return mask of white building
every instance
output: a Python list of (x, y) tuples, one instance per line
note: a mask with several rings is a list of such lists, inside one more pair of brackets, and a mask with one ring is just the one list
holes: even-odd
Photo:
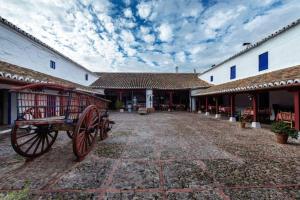
[(208, 69), (199, 75), (199, 78), (208, 82), (212, 84), (221, 84), (232, 81), (262, 74), (282, 69), (300, 64), (300, 20), (298, 20), (258, 42), (251, 45), (244, 50), (231, 57), (224, 61)]
[(12, 124), (16, 118), (16, 96), (8, 91), (13, 87), (31, 83), (48, 82), (71, 85), (79, 89), (99, 94), (104, 94), (102, 90), (92, 91), (88, 86), (98, 79), (97, 75), (49, 46), (6, 20), (0, 17), (0, 125)]
[[(252, 127), (260, 127), (259, 121), (264, 120), (275, 120), (282, 119), (282, 116), (287, 116), (284, 121), (290, 121), (291, 125), (300, 131), (300, 92), (299, 88), (300, 78), (300, 18), (298, 20), (265, 38), (260, 41), (249, 46), (245, 49), (235, 55), (216, 65), (208, 69), (199, 75), (200, 79), (213, 85), (206, 89), (193, 90), (192, 93), (193, 98), (198, 100), (198, 110), (205, 111), (208, 115), (210, 111), (214, 113), (216, 117), (220, 117), (220, 111), (227, 112), (233, 121), (238, 112), (240, 116), (245, 115), (253, 116)], [(221, 105), (222, 109), (218, 109)]]
[(96, 74), (85, 68), (81, 65), (75, 62), (61, 53), (55, 50), (33, 36), (20, 29), (16, 26), (4, 19), (0, 17), (0, 60), (9, 63), (50, 75), (56, 77), (64, 79), (75, 83), (87, 86), (94, 82), (98, 78)]

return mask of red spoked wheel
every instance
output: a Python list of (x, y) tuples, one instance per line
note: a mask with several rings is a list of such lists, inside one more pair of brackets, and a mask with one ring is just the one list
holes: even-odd
[(22, 156), (29, 158), (34, 158), (39, 156), (47, 152), (51, 147), (55, 141), (57, 137), (58, 133), (58, 131), (54, 130), (48, 125), (37, 125), (39, 126), (31, 125), (19, 126), (15, 124), (12, 129), (11, 136), (11, 140), (12, 146), (15, 151)]
[(103, 119), (101, 125), (100, 135), (100, 139), (103, 140), (107, 138), (108, 136), (108, 132), (110, 129), (109, 127), (110, 123), (109, 125), (109, 120), (105, 119)]
[(66, 131), (69, 138), (72, 139), (73, 139), (74, 133), (73, 131)]
[(100, 119), (99, 117), (99, 113), (97, 107), (93, 105), (90, 105), (84, 110), (82, 114), (81, 114), (76, 126), (73, 136), (73, 151), (79, 161), (83, 160), (83, 159), (91, 150), (96, 141), (97, 134), (98, 132)]

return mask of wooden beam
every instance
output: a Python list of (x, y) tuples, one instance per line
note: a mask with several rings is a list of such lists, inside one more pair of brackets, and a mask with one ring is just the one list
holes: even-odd
[(258, 97), (257, 93), (254, 93), (252, 99), (253, 113), (253, 122), (258, 122)]
[(234, 117), (235, 111), (235, 94), (230, 94), (229, 98), (230, 96), (230, 116), (233, 117)]
[(295, 91), (293, 92), (294, 98), (294, 105), (295, 121), (295, 129), (299, 131), (300, 129), (300, 104), (299, 106), (300, 100), (300, 91)]
[(205, 96), (205, 111), (208, 112), (208, 96)]
[(215, 109), (217, 115), (219, 112), (219, 96), (216, 96), (215, 99)]

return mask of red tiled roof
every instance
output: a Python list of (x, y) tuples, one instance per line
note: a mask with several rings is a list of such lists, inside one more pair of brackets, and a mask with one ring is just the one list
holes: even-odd
[(19, 82), (23, 84), (38, 83), (54, 83), (74, 87), (80, 90), (88, 92), (96, 93), (98, 93), (94, 91), (89, 87), (88, 87), (78, 84), (62, 79), (42, 73), (29, 69), (17, 66), (6, 62), (0, 61), (0, 78), (3, 79), (7, 79), (7, 80)]
[(197, 74), (189, 73), (97, 73), (98, 76), (101, 76), (90, 86), (94, 88), (115, 89), (182, 89), (199, 88), (203, 88), (211, 86), (206, 82), (198, 78)]
[(194, 91), (192, 95), (195, 96), (207, 95), (211, 94), (232, 93), (247, 91), (270, 89), (286, 87), (296, 85), (300, 85), (300, 65), (291, 67), (259, 75), (230, 82), (213, 86), (209, 88), (200, 90)]

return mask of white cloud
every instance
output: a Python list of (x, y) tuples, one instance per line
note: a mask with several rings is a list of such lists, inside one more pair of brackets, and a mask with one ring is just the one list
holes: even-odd
[(153, 43), (155, 40), (155, 36), (151, 34), (147, 34), (143, 36), (144, 41), (148, 43)]
[(205, 48), (205, 47), (201, 45), (197, 45), (193, 47), (192, 46), (189, 52), (194, 55), (199, 53), (202, 52)]
[(167, 42), (172, 40), (173, 38), (173, 34), (172, 29), (169, 24), (164, 23), (162, 24), (158, 27), (159, 37), (161, 41), (163, 41)]
[(132, 18), (133, 16), (131, 9), (127, 8), (124, 10), (124, 16), (128, 18)]
[(130, 31), (124, 30), (121, 31), (121, 36), (125, 43), (126, 42), (128, 44), (129, 44), (135, 41), (135, 39), (133, 35)]
[(186, 54), (182, 51), (176, 54), (176, 60), (179, 62), (184, 63), (186, 60)]
[[(137, 6), (137, 11), (131, 10), (130, 1), (124, 1), (127, 7), (115, 18), (116, 4), (112, 6), (113, 2), (109, 0), (91, 1), (86, 0), (83, 4), (90, 7), (83, 7), (72, 1), (48, 0), (0, 0), (1, 16), (12, 22), (74, 60), (95, 71), (174, 71), (175, 65), (184, 66), (180, 70), (192, 72), (192, 68), (206, 67), (219, 62), (240, 50), (242, 42), (254, 42), (295, 20), (299, 17), (300, 4), (299, 0), (290, 0), (282, 1), (282, 5), (273, 3), (278, 0), (257, 0), (245, 1), (240, 6), (238, 1), (217, 2), (213, 5), (205, 9), (199, 0), (184, 0), (176, 1), (162, 0), (144, 1)], [(146, 20), (141, 23), (135, 19), (135, 14)], [(156, 39), (160, 39), (163, 43), (155, 43)], [(140, 62), (138, 57), (146, 62)], [(159, 66), (152, 63), (156, 62)]]
[(152, 7), (151, 4), (152, 3), (143, 2), (137, 5), (137, 7), (138, 13), (140, 17), (146, 19), (150, 16)]
[(148, 27), (142, 26), (140, 28), (141, 33), (143, 34), (147, 34), (151, 31), (150, 30)]

